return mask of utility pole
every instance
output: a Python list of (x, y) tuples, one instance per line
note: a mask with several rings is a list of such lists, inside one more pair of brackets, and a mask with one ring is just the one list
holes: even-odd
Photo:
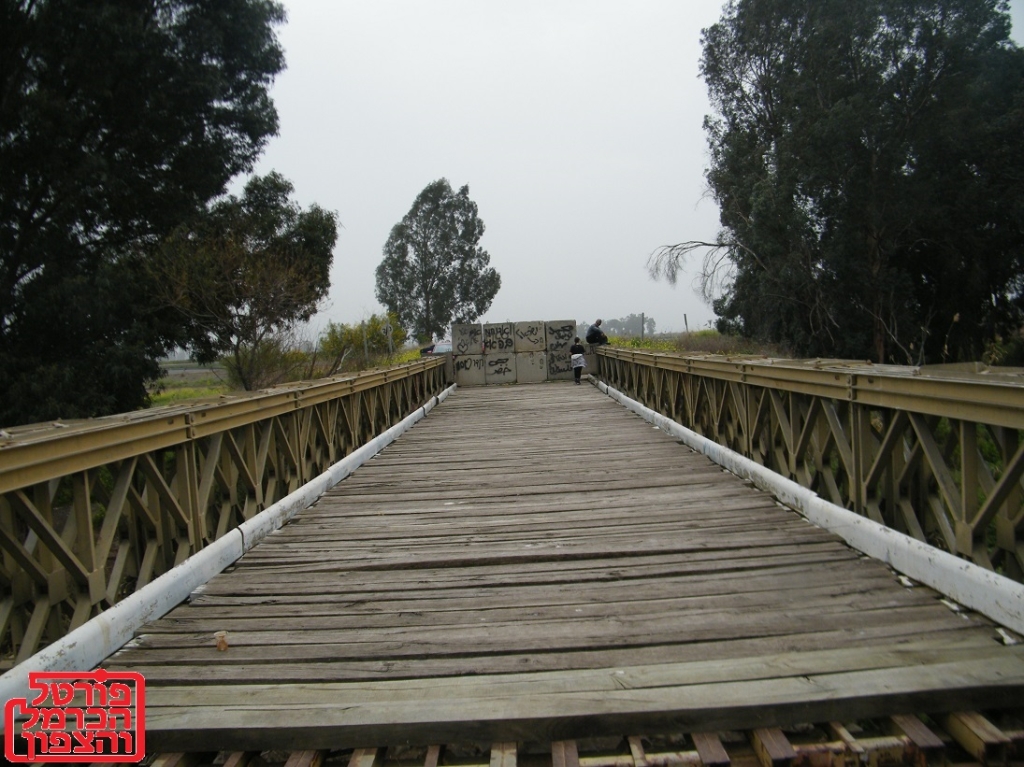
[(365, 363), (368, 368), (369, 365), (369, 360), (368, 345), (366, 333), (366, 323), (364, 319), (361, 324), (364, 348), (364, 355)]
[(641, 330), (640, 337), (642, 343), (644, 339), (645, 329), (645, 313), (641, 313)]

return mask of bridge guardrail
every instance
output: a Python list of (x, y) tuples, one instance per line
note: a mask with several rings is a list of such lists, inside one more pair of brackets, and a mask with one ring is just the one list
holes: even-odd
[(1024, 582), (1024, 371), (1013, 369), (993, 373), (978, 366), (903, 367), (839, 360), (806, 360), (666, 354), (600, 347), (598, 377), (649, 408), (813, 490), (827, 500), (1015, 579)]
[(310, 480), (438, 394), (446, 384), (445, 359), (425, 359), (392, 368), (289, 385), (262, 392), (221, 397), (216, 401), (162, 407), (104, 418), (16, 427), (0, 434), (0, 671), (7, 669), (78, 626)]

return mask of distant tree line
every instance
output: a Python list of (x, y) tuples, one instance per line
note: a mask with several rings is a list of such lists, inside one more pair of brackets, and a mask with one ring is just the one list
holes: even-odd
[(618, 319), (603, 319), (602, 328), (608, 335), (631, 336), (652, 335), (656, 332), (656, 322), (654, 318), (646, 315), (630, 314), (625, 317)]
[[(638, 337), (642, 335), (649, 336), (656, 332), (656, 322), (654, 318), (643, 314), (630, 314), (625, 317), (616, 319), (602, 319), (601, 329), (608, 335), (613, 336)], [(580, 338), (584, 338), (593, 320), (577, 324), (577, 334)]]
[(991, 344), (1017, 333), (1024, 322), (1024, 61), (1024, 52), (1010, 41), (1007, 3), (995, 0), (816, 0), (729, 0), (718, 23), (704, 31), (701, 67), (715, 113), (705, 119), (711, 158), (706, 178), (721, 211), (722, 234), (713, 242), (686, 241), (657, 251), (649, 264), (653, 274), (674, 280), (689, 254), (703, 251), (702, 289), (719, 316), (718, 329), (787, 345), (800, 355), (846, 357), (912, 363), (978, 359)]

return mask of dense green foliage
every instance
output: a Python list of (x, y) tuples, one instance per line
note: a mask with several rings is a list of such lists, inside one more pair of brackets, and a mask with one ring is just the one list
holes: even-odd
[(63, 417), (82, 417), (133, 409), (146, 401), (145, 381), (159, 375), (155, 359), (181, 338), (182, 325), (173, 312), (152, 306), (147, 255), (177, 226), (223, 191), (230, 177), (250, 169), (278, 122), (267, 88), (284, 63), (273, 29), (285, 16), (280, 4), (268, 0), (165, 0), (156, 4), (127, 0), (5, 0), (0, 6), (0, 425)]
[(489, 264), (490, 256), (477, 244), (484, 233), (484, 225), (478, 214), (477, 205), (470, 199), (468, 186), (464, 186), (456, 193), (445, 178), (430, 184), (419, 194), (410, 210), (392, 230), (383, 250), (384, 257), (376, 271), (376, 296), (411, 334), (426, 343), (434, 336), (441, 338), (451, 323), (472, 323), (488, 309), (501, 284), (500, 276)]
[[(995, 0), (832, 0), (730, 0), (719, 23), (704, 31), (701, 67), (716, 114), (705, 121), (712, 157), (707, 181), (721, 209), (722, 234), (705, 261), (704, 278), (708, 294), (725, 286), (714, 305), (722, 328), (789, 345), (798, 354), (909, 362), (978, 359), (987, 343), (1022, 326), (1024, 302), (1024, 52), (1009, 41), (1006, 4)], [(681, 256), (709, 244), (692, 242), (664, 249), (653, 262), (654, 270), (672, 276)]]
[(179, 314), (186, 325), (185, 345), (197, 361), (207, 363), (224, 356), (223, 363), (233, 381), (245, 389), (261, 388), (269, 383), (265, 375), (270, 361), (278, 358), (289, 345), (277, 335), (310, 318), (328, 292), (333, 251), (337, 236), (337, 215), (314, 205), (304, 211), (290, 199), (292, 184), (276, 173), (250, 178), (241, 197), (229, 196), (219, 199), (189, 225), (180, 226), (166, 242), (153, 263), (159, 298)]
[[(368, 365), (371, 360), (394, 357), (396, 352), (400, 352), (408, 336), (395, 314), (372, 314), (367, 320), (358, 324), (347, 324), (330, 322), (321, 335), (319, 343), (319, 352), (331, 369), (324, 375), (330, 375), (341, 369), (346, 360), (353, 359)], [(390, 325), (391, 335), (389, 342), (387, 329)]]

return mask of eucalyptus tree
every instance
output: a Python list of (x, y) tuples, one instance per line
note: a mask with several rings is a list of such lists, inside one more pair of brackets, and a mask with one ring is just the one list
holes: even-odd
[(392, 230), (383, 248), (383, 259), (376, 269), (376, 296), (410, 333), (426, 343), (434, 336), (440, 337), (452, 323), (472, 322), (488, 310), (501, 284), (500, 275), (489, 265), (490, 255), (478, 245), (485, 228), (476, 204), (469, 198), (469, 186), (463, 186), (455, 193), (445, 178), (430, 183), (416, 198), (410, 210)]
[(993, 0), (730, 0), (719, 22), (704, 31), (701, 67), (715, 113), (704, 120), (710, 148), (709, 187), (720, 207), (722, 231), (715, 243), (688, 242), (660, 249), (650, 263), (653, 273), (673, 278), (686, 255), (705, 248), (703, 285), (720, 317), (720, 327), (790, 344), (798, 353), (915, 362), (975, 357), (987, 340), (1021, 326), (1024, 311), (1024, 141), (1024, 52), (1010, 41), (1007, 3)]
[(164, 0), (158, 2), (31, 0), (6, 0), (0, 10), (0, 426), (60, 417), (86, 417), (136, 408), (146, 402), (145, 382), (160, 373), (155, 359), (181, 339), (180, 318), (154, 307), (145, 261), (169, 232), (223, 192), (229, 179), (250, 169), (278, 124), (268, 87), (285, 62), (274, 29), (286, 17), (281, 4), (267, 0)]

